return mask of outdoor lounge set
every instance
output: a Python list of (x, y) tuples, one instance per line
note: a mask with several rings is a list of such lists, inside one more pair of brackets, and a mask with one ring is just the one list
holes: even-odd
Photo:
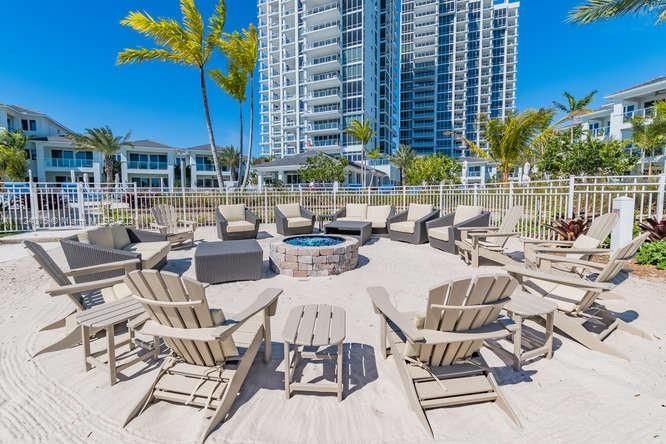
[[(519, 428), (522, 424), (479, 352), (486, 341), (513, 340), (514, 367), (519, 370), (525, 361), (541, 355), (553, 357), (553, 330), (558, 330), (589, 349), (627, 359), (626, 354), (606, 344), (603, 339), (618, 328), (650, 340), (650, 336), (616, 317), (599, 304), (599, 299), (614, 288), (613, 281), (649, 235), (643, 234), (615, 251), (600, 247), (617, 222), (617, 214), (596, 216), (587, 233), (572, 243), (521, 238), (517, 229), (524, 211), (519, 205), (508, 209), (496, 226), (490, 226), (490, 213), (479, 206), (460, 206), (445, 216), (429, 204), (412, 204), (399, 213), (390, 205), (347, 204), (331, 216), (326, 233), (355, 234), (363, 242), (372, 234), (388, 233), (390, 240), (429, 245), (444, 252), (457, 255), (476, 268), (483, 257), (504, 267), (501, 272), (452, 280), (430, 289), (423, 313), (403, 313), (393, 304), (389, 290), (381, 287), (366, 288), (379, 322), (379, 356), (394, 358), (409, 406), (429, 433), (433, 433), (426, 412), (431, 409), (493, 401)], [(75, 306), (73, 313), (48, 325), (45, 329), (65, 328), (63, 339), (35, 353), (54, 352), (83, 343), (85, 368), (102, 367), (109, 369), (111, 385), (118, 381), (117, 374), (130, 364), (158, 357), (161, 340), (170, 351), (155, 379), (127, 415), (125, 425), (157, 401), (196, 406), (206, 415), (208, 422), (199, 438), (201, 442), (228, 417), (263, 342), (264, 361), (271, 361), (271, 318), (276, 312), (281, 289), (267, 287), (238, 314), (210, 308), (205, 294), (208, 284), (262, 278), (263, 249), (256, 240), (260, 219), (243, 204), (219, 206), (216, 210), (217, 241), (198, 243), (193, 255), (196, 279), (161, 271), (172, 245), (194, 244), (195, 224), (180, 220), (171, 207), (154, 208), (156, 233), (115, 225), (96, 227), (60, 242), (70, 269), (64, 272), (43, 248), (32, 242), (24, 242), (41, 268), (49, 274), (56, 286), (47, 292), (52, 296), (67, 296)], [(336, 305), (314, 304), (292, 307), (282, 333), (285, 352), (285, 399), (297, 392), (325, 391), (343, 399), (342, 367), (347, 313)], [(298, 203), (284, 203), (274, 208), (277, 233), (286, 236), (313, 234), (316, 216)], [(335, 366), (335, 382), (313, 385), (295, 381), (294, 367), (299, 359), (321, 358), (317, 350), (324, 347)], [(524, 319), (542, 319), (545, 324), (544, 346), (523, 352), (521, 338)], [(524, 245), (524, 262), (504, 253), (508, 238), (520, 239)], [(101, 352), (91, 352), (90, 343), (101, 330), (106, 331), (107, 347)], [(116, 363), (116, 348), (127, 343), (134, 359)], [(582, 323), (602, 319), (611, 323), (599, 333), (589, 331)], [(116, 328), (128, 330), (128, 340), (117, 344), (114, 340)]]

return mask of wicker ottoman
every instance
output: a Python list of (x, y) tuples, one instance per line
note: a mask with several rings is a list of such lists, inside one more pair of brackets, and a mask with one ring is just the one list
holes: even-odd
[(245, 280), (257, 280), (261, 278), (262, 274), (263, 251), (257, 240), (239, 240), (203, 243), (196, 247), (194, 255), (195, 274), (198, 281), (206, 283), (218, 283)]

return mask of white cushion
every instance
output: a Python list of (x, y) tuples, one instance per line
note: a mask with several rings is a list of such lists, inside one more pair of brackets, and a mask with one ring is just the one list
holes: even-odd
[(483, 207), (479, 206), (474, 206), (460, 205), (456, 208), (453, 223), (455, 225), (466, 221), (482, 214)]
[(385, 228), (391, 211), (391, 205), (385, 205), (383, 206), (368, 206), (367, 211), (367, 218), (371, 223), (373, 228)]
[(228, 233), (253, 231), (255, 228), (255, 224), (244, 220), (240, 221), (232, 221), (227, 224), (227, 231)]
[(288, 204), (281, 204), (276, 206), (279, 210), (286, 218), (301, 217), (300, 204), (296, 203), (292, 203)]
[(114, 247), (116, 249), (122, 249), (126, 247), (131, 242), (126, 227), (120, 224), (113, 224), (110, 226), (112, 235)]
[(365, 220), (361, 220), (357, 218), (344, 217), (343, 217), (336, 218), (336, 221), (347, 221), (356, 222), (360, 221), (362, 222), (366, 222)]
[(236, 204), (234, 205), (220, 205), (219, 210), (222, 215), (228, 222), (241, 221), (245, 220), (245, 204)]
[(287, 218), (287, 226), (290, 228), (304, 227), (311, 226), (312, 224), (312, 220), (307, 218), (302, 217), (298, 216), (300, 217), (291, 217)]
[(406, 233), (414, 233), (415, 229), (415, 225), (414, 221), (405, 221), (401, 222), (395, 222), (390, 224), (390, 229), (394, 231)]
[(368, 205), (366, 204), (346, 204), (346, 212), (345, 217), (354, 220), (362, 221), (366, 220), (366, 216)]
[(407, 217), (407, 221), (415, 221), (424, 217), (431, 213), (433, 209), (432, 205), (422, 204), (410, 204), (408, 210)]
[(87, 239), (87, 243), (98, 246), (103, 247), (110, 248), (114, 249), (114, 242), (111, 227), (105, 226), (101, 227), (87, 231), (83, 236), (79, 235), (79, 239)]
[(437, 227), (429, 228), (428, 231), (428, 235), (429, 237), (443, 241), (448, 241), (449, 239), (449, 228), (450, 227), (447, 226), (443, 227)]
[(101, 294), (103, 298), (105, 303), (116, 301), (128, 297), (132, 295), (132, 293), (128, 287), (124, 283), (120, 283), (112, 286), (101, 289)]
[(137, 253), (141, 256), (142, 268), (151, 268), (157, 264), (166, 257), (170, 249), (170, 243), (167, 241), (158, 241), (154, 242), (147, 242), (131, 243), (122, 250)]

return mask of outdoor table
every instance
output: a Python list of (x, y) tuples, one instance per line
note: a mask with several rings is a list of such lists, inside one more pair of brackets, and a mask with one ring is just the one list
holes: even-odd
[[(293, 308), (290, 312), (283, 330), (285, 362), (285, 395), (288, 400), (293, 391), (322, 392), (328, 392), (337, 393), (338, 402), (342, 400), (343, 384), (342, 368), (343, 364), (343, 342), (346, 336), (346, 314), (342, 308), (324, 304), (318, 305), (304, 305)], [(292, 382), (293, 370), (301, 358), (321, 360), (327, 359), (336, 360), (336, 383), (302, 383)], [(330, 353), (322, 354), (318, 353), (318, 348), (337, 345), (337, 353)], [(307, 352), (300, 349), (304, 347), (315, 347), (315, 352)], [(290, 359), (292, 345), (295, 346), (294, 358)]]
[(360, 245), (364, 245), (367, 240), (369, 239), (372, 232), (372, 225), (370, 222), (356, 221), (338, 221), (340, 220), (329, 223), (325, 227), (325, 234), (334, 234), (349, 235), (357, 237), (359, 239)]
[(335, 215), (335, 214), (331, 213), (328, 213), (324, 214), (320, 214), (316, 216), (317, 222), (318, 220), (319, 230), (322, 233), (324, 229), (324, 225), (323, 225), (325, 221), (331, 221)]

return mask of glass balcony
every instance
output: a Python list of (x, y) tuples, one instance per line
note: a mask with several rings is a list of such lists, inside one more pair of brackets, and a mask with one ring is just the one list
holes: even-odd
[(127, 164), (129, 169), (152, 170), (167, 170), (167, 162), (141, 161), (128, 161)]
[(51, 167), (64, 168), (91, 168), (93, 163), (92, 159), (86, 159), (64, 158), (47, 158), (47, 165)]

